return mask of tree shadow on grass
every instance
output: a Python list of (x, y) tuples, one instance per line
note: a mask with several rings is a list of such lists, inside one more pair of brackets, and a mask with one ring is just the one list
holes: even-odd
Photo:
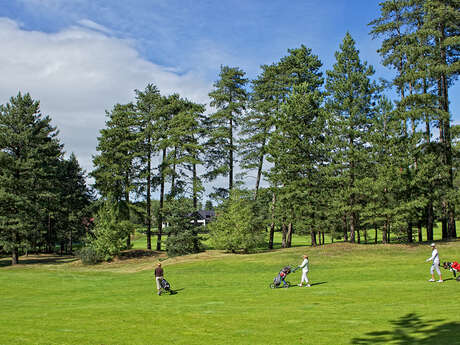
[[(35, 265), (39, 264), (50, 265), (58, 265), (73, 262), (78, 260), (78, 258), (71, 256), (47, 255), (35, 255), (33, 256), (28, 256), (20, 257), (18, 265), (19, 267), (25, 265)], [(4, 257), (0, 259), (0, 267), (5, 267), (12, 266), (11, 258)]]
[(442, 322), (446, 320), (422, 320), (416, 313), (410, 313), (390, 323), (394, 326), (392, 330), (367, 333), (362, 337), (352, 339), (351, 344), (355, 345), (374, 344), (387, 344), (410, 345), (460, 345), (460, 322)]

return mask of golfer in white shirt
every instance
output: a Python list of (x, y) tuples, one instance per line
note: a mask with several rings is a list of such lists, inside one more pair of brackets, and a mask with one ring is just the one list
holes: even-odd
[(431, 244), (432, 249), (432, 253), (431, 257), (426, 260), (426, 262), (431, 261), (432, 261), (432, 265), (430, 269), (430, 274), (431, 272), (432, 278), (428, 281), (433, 282), (435, 281), (434, 275), (434, 271), (435, 269), (437, 273), (439, 276), (439, 280), (436, 282), (443, 282), (441, 273), (440, 268), (440, 261), (438, 251), (437, 251), (435, 243)]
[(309, 272), (308, 263), (308, 256), (304, 254), (303, 259), (304, 259), (301, 265), (297, 267), (302, 268), (302, 277), (299, 285), (301, 288), (304, 281), (306, 283), (306, 287), (310, 287), (309, 281), (307, 276), (308, 270)]

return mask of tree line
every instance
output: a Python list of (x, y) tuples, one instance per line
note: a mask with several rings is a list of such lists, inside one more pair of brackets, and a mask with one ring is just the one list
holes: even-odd
[[(250, 81), (240, 67), (221, 66), (218, 78), (209, 94), (210, 106), (195, 103), (177, 94), (164, 95), (151, 83), (143, 90), (135, 90), (135, 99), (127, 104), (116, 104), (107, 114), (106, 127), (101, 130), (92, 173), (96, 188), (104, 203), (98, 215), (99, 222), (87, 242), (107, 257), (130, 245), (133, 218), (140, 216), (145, 224), (148, 249), (152, 249), (152, 233), (157, 235), (156, 249), (160, 251), (167, 223), (169, 248), (187, 247), (186, 251), (201, 250), (196, 231), (185, 218), (198, 208), (205, 182), (225, 178), (225, 185), (215, 184), (212, 196), (218, 202), (217, 219), (210, 228), (212, 241), (216, 247), (232, 250), (250, 250), (266, 240), (264, 233), (268, 231), (268, 247), (272, 249), (275, 230), (282, 231), (283, 247), (289, 247), (293, 231), (310, 236), (312, 244), (324, 243), (325, 234), (351, 242), (376, 241), (379, 233), (384, 244), (392, 239), (405, 242), (432, 240), (434, 224), (441, 222), (443, 240), (457, 237), (455, 221), (458, 202), (457, 166), (459, 127), (451, 125), (449, 89), (459, 76), (459, 1), (411, 0), (393, 0), (381, 2), (379, 17), (369, 23), (371, 35), (381, 40), (380, 53), (383, 65), (395, 71), (394, 79), (387, 81), (374, 79), (374, 68), (362, 59), (353, 38), (347, 33), (335, 54), (335, 64), (323, 74), (321, 60), (306, 46), (288, 50), (286, 55), (271, 64), (262, 66), (256, 78)], [(393, 101), (386, 94), (389, 89), (398, 91)], [(247, 179), (248, 173), (255, 174), (254, 186)]]
[[(283, 246), (289, 246), (292, 231), (311, 235), (312, 244), (323, 242), (325, 231), (352, 242), (368, 241), (369, 231), (381, 231), (382, 242), (389, 242), (392, 233), (398, 241), (432, 240), (434, 223), (441, 222), (443, 239), (456, 238), (455, 222), (458, 191), (456, 181), (458, 128), (451, 125), (448, 90), (459, 75), (459, 9), (456, 1), (382, 1), (379, 17), (370, 23), (372, 35), (381, 39), (380, 53), (384, 65), (396, 71), (392, 81), (373, 81), (374, 68), (362, 60), (353, 38), (347, 32), (335, 56), (335, 64), (323, 75), (319, 58), (306, 46), (288, 50), (288, 54), (270, 65), (262, 65), (258, 76), (250, 81), (239, 67), (221, 66), (219, 77), (210, 93), (210, 110), (206, 113), (204, 105), (193, 104), (177, 95), (161, 96), (155, 86), (150, 85), (143, 91), (136, 91), (136, 103), (115, 106), (100, 139), (100, 154), (96, 159), (96, 178), (113, 164), (104, 165), (102, 157), (123, 151), (118, 147), (103, 151), (112, 132), (125, 148), (127, 142), (118, 133), (116, 118), (120, 109), (129, 109), (132, 125), (126, 125), (124, 135), (134, 143), (125, 163), (116, 164), (120, 181), (117, 202), (129, 203), (130, 191), (141, 190), (149, 204), (151, 190), (159, 190), (160, 205), (155, 216), (158, 229), (157, 250), (160, 246), (166, 204), (189, 193), (194, 205), (203, 183), (223, 175), (228, 181), (224, 187), (214, 188), (214, 196), (225, 200), (219, 213), (224, 214), (232, 210), (230, 194), (237, 189), (238, 198), (261, 205), (252, 207), (254, 219), (262, 218), (262, 222), (253, 222), (246, 216), (246, 233), (254, 233), (254, 223), (262, 231), (269, 227), (269, 247), (273, 247), (273, 234), (276, 228), (283, 232)], [(150, 207), (147, 206), (147, 248), (150, 248)], [(384, 93), (390, 88), (398, 90), (398, 99), (390, 100)], [(245, 176), (247, 172), (256, 173), (255, 184), (251, 187)], [(238, 191), (242, 186), (252, 190), (252, 195)], [(156, 166), (152, 166), (152, 154), (157, 154)], [(205, 169), (203, 175), (196, 174), (200, 165)], [(269, 187), (260, 188), (264, 178)], [(232, 225), (237, 228), (236, 211)], [(166, 195), (165, 182), (171, 183)], [(115, 175), (108, 175), (109, 185)], [(221, 230), (221, 236), (232, 237)]]
[(18, 255), (30, 252), (55, 252), (58, 246), (61, 253), (72, 253), (74, 243), (81, 240), (85, 235), (90, 222), (91, 212), (90, 208), (93, 197), (87, 186), (84, 174), (73, 152), (67, 159), (58, 137), (58, 130), (51, 125), (50, 117), (41, 115), (39, 102), (32, 99), (30, 95), (18, 93), (16, 97), (11, 97), (9, 103), (0, 106), (0, 252), (6, 252), (11, 254), (13, 264), (18, 263)]

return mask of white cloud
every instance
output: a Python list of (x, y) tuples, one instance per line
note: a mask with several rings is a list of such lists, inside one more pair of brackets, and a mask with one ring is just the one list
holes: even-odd
[(88, 20), (82, 20), (78, 23), (83, 26), (73, 26), (56, 33), (49, 33), (23, 30), (16, 21), (0, 17), (0, 76), (0, 104), (4, 104), (19, 92), (29, 92), (34, 99), (40, 100), (42, 113), (50, 116), (60, 131), (60, 137), (65, 146), (65, 150), (76, 154), (82, 167), (89, 172), (92, 168), (91, 156), (95, 153), (99, 131), (105, 124), (105, 110), (109, 110), (117, 103), (126, 103), (134, 100), (134, 89), (143, 89), (149, 82), (157, 85), (163, 95), (177, 92), (182, 96), (200, 103), (208, 103), (207, 95), (211, 88), (211, 84), (201, 78), (199, 73), (191, 71), (180, 75), (170, 68), (157, 65), (141, 58), (131, 42), (109, 36), (107, 28)]

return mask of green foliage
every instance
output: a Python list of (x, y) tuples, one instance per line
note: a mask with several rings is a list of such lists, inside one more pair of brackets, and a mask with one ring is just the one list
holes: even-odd
[(78, 256), (81, 260), (84, 265), (94, 265), (102, 261), (103, 259), (99, 253), (94, 247), (90, 246), (85, 246), (79, 250), (77, 254)]
[(193, 229), (183, 229), (182, 231), (174, 233), (169, 234), (168, 238), (166, 242), (166, 250), (169, 257), (179, 256), (184, 255), (197, 253), (203, 251), (204, 247), (201, 243), (199, 239), (197, 231)]
[(212, 113), (205, 119), (204, 124), (206, 129), (207, 139), (205, 145), (205, 149), (207, 173), (205, 175), (209, 180), (213, 180), (219, 176), (228, 176), (228, 188), (217, 191), (222, 195), (228, 194), (233, 187), (234, 171), (234, 166), (236, 161), (237, 143), (234, 137), (238, 130), (243, 112), (246, 107), (248, 99), (247, 92), (245, 88), (247, 81), (245, 77), (245, 72), (236, 67), (221, 66), (220, 74), (219, 75), (220, 79), (214, 83), (214, 90), (208, 94), (211, 99), (210, 105), (216, 108), (216, 112)]
[(200, 228), (200, 224), (194, 223), (195, 216), (193, 212), (193, 206), (190, 199), (181, 198), (180, 199), (169, 202), (165, 211), (165, 219), (169, 225), (168, 230), (168, 238), (166, 242), (166, 248), (168, 255), (170, 257), (197, 253), (203, 251), (204, 247), (201, 241), (199, 233)]
[(13, 254), (13, 262), (17, 261), (19, 250), (37, 250), (41, 247), (49, 252), (54, 251), (56, 243), (72, 248), (72, 240), (79, 240), (82, 235), (82, 218), (85, 214), (85, 208), (89, 205), (91, 197), (85, 183), (83, 174), (74, 155), (68, 159), (64, 158), (63, 148), (57, 137), (57, 129), (51, 125), (51, 118), (41, 115), (39, 102), (32, 99), (30, 95), (18, 93), (17, 97), (12, 97), (9, 103), (0, 106), (0, 247)]
[(212, 245), (217, 248), (233, 252), (242, 251), (246, 253), (252, 251), (264, 243), (265, 235), (265, 228), (258, 218), (255, 208), (257, 204), (245, 192), (238, 190), (234, 190), (231, 194), (230, 198), (223, 203), (216, 211), (216, 220), (209, 225), (210, 237)]
[(115, 204), (107, 199), (100, 209), (96, 218), (94, 230), (92, 236), (88, 238), (88, 243), (89, 247), (93, 248), (102, 259), (107, 261), (112, 259), (114, 256), (118, 255), (125, 246), (124, 239), (134, 231), (134, 226), (127, 220), (120, 221), (119, 217), (119, 213)]

